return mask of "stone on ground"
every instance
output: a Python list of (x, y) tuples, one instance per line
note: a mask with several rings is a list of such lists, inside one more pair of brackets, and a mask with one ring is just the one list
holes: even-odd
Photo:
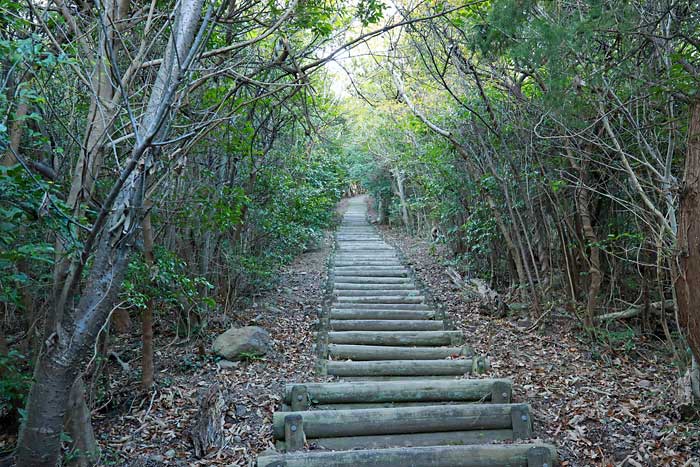
[(267, 331), (260, 327), (252, 326), (237, 328), (231, 328), (217, 337), (214, 342), (212, 348), (213, 352), (227, 360), (241, 360), (253, 357), (261, 357), (267, 354), (271, 348), (272, 341)]

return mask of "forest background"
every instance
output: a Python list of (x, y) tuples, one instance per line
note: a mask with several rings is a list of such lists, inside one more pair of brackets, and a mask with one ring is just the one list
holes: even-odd
[(197, 345), (206, 339), (208, 323), (228, 320), (244, 302), (274, 284), (278, 269), (316, 242), (333, 221), (333, 206), (353, 186), (370, 192), (376, 201), (380, 220), (450, 247), (452, 269), (499, 314), (526, 315), (546, 332), (549, 315), (565, 313), (585, 338), (617, 345), (652, 336), (677, 368), (680, 404), (691, 404), (700, 393), (697, 360), (700, 355), (700, 257), (700, 99), (700, 10), (696, 2), (479, 0), (471, 2), (432, 1), (385, 3), (376, 0), (279, 2), (182, 0), (139, 3), (126, 0), (23, 2), (0, 0), (0, 154), (0, 302), (3, 306), (0, 339), (0, 412), (10, 432), (21, 430), (16, 455), (27, 465), (45, 465), (67, 452), (90, 458), (90, 410), (100, 405), (112, 330), (138, 319), (142, 324), (141, 370), (135, 380), (147, 394), (154, 385), (154, 325)]

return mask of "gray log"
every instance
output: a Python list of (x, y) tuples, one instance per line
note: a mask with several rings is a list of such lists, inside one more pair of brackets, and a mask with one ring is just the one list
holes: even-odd
[(331, 320), (329, 324), (331, 329), (337, 331), (351, 331), (355, 330), (360, 331), (429, 331), (444, 330), (445, 326), (442, 321), (428, 320)]
[[(456, 359), (452, 360), (398, 360), (376, 361), (329, 361), (327, 365), (327, 374), (334, 376), (449, 376), (458, 376), (472, 373), (474, 369), (479, 369), (478, 363), (471, 359)], [(485, 360), (482, 367), (489, 367)]]
[(402, 289), (398, 289), (391, 285), (385, 285), (381, 288), (373, 289), (334, 289), (334, 296), (351, 297), (376, 296), (417, 296), (421, 294), (415, 287), (409, 287)]
[(349, 403), (366, 402), (416, 402), (463, 401), (468, 402), (489, 400), (494, 386), (503, 384), (510, 388), (512, 383), (507, 379), (467, 379), (463, 380), (437, 381), (428, 382), (424, 381), (410, 381), (379, 383), (297, 383), (285, 385), (284, 400), (287, 404), (292, 404), (292, 397), (295, 387), (301, 386), (305, 387), (309, 398), (313, 404)]
[(349, 303), (358, 304), (420, 304), (425, 301), (425, 297), (421, 295), (411, 296), (405, 295), (401, 296), (377, 295), (371, 296), (340, 296), (336, 297), (337, 301), (345, 304)]
[(518, 444), (416, 447), (405, 447), (370, 450), (357, 450), (333, 452), (323, 451), (259, 457), (257, 461), (257, 467), (405, 467), (418, 466), (441, 467), (543, 467), (528, 465), (528, 453), (533, 449), (542, 447), (549, 451), (552, 461), (551, 467), (557, 464), (556, 450), (552, 445), (539, 444)]
[[(386, 435), (343, 437), (329, 438), (307, 439), (307, 443), (317, 449), (340, 451), (362, 448), (367, 449), (377, 449), (393, 447), (438, 446), (449, 445), (453, 446), (491, 443), (497, 441), (513, 440), (513, 430), (503, 429), (505, 430), (463, 431)], [(287, 441), (278, 441), (276, 444), (277, 450), (288, 451)]]
[(329, 344), (328, 349), (330, 355), (336, 360), (343, 359), (348, 359), (358, 361), (389, 360), (431, 360), (447, 358), (455, 356), (472, 356), (473, 352), (468, 346), (456, 347), (405, 347), (383, 346)]
[(412, 284), (411, 278), (403, 277), (364, 277), (344, 276), (342, 277), (336, 278), (335, 283), (343, 283), (366, 284)]
[(401, 346), (427, 346), (460, 345), (464, 343), (464, 338), (461, 331), (376, 331), (372, 332), (356, 331), (346, 331), (342, 332), (328, 332), (328, 342), (335, 344), (378, 345)]
[(338, 291), (351, 290), (363, 290), (367, 291), (374, 290), (380, 290), (390, 288), (393, 290), (416, 290), (415, 286), (408, 282), (399, 283), (395, 284), (363, 284), (339, 282), (334, 283), (334, 290)]
[(405, 269), (381, 270), (374, 270), (367, 268), (355, 268), (349, 269), (335, 269), (333, 274), (337, 277), (344, 277), (348, 276), (353, 277), (381, 277), (385, 278), (390, 277), (406, 277), (408, 274)]
[(395, 310), (334, 310), (330, 311), (330, 318), (334, 320), (355, 319), (363, 320), (364, 319), (378, 319), (389, 320), (394, 319), (401, 320), (405, 319), (412, 320), (430, 320), (435, 318), (436, 314), (434, 311)]
[(389, 310), (429, 310), (432, 308), (425, 304), (373, 304), (369, 303), (365, 304), (349, 303), (335, 303), (332, 308), (339, 309), (371, 310), (380, 310), (384, 309)]
[(302, 415), (306, 438), (318, 438), (413, 433), (426, 433), (438, 431), (457, 431), (503, 429), (512, 429), (511, 413), (515, 410), (529, 414), (529, 407), (525, 404), (471, 404), (469, 405), (453, 405), (350, 410), (289, 412), (278, 412), (273, 414), (273, 432), (276, 439), (284, 439), (285, 417), (292, 415)]

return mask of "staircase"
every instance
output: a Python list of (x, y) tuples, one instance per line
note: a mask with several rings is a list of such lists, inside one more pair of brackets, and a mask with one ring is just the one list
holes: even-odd
[(429, 303), (427, 297), (420, 291), (395, 251), (367, 221), (367, 209), (363, 197), (352, 198), (337, 235), (336, 251), (331, 271), (333, 303), (321, 316), (318, 344), (319, 357), (318, 372), (337, 380), (329, 383), (293, 383), (285, 388), (283, 405), (273, 416), (273, 428), (277, 452), (262, 454), (257, 461), (258, 467), (357, 467), (361, 466), (502, 467), (550, 467), (556, 464), (556, 451), (552, 446), (526, 441), (533, 437), (529, 405), (511, 402), (511, 382), (506, 379), (467, 378), (490, 369), (488, 359), (477, 355), (466, 345), (463, 334)]

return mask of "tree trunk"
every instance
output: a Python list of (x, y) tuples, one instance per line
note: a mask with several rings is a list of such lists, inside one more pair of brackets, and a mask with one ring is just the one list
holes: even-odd
[(64, 429), (71, 437), (68, 466), (77, 467), (83, 467), (95, 465), (99, 457), (98, 447), (95, 439), (91, 422), (91, 413), (86, 403), (85, 385), (82, 376), (78, 376), (73, 384), (69, 395), (68, 408), (64, 422)]
[[(143, 346), (142, 353), (142, 386), (145, 390), (149, 390), (152, 386), (154, 382), (154, 356), (153, 333), (153, 315), (154, 299), (150, 297), (142, 315), (142, 342)], [(143, 224), (144, 257), (149, 270), (149, 282), (151, 279), (152, 269), (154, 265), (153, 242), (153, 236), (150, 209), (144, 218)], [(147, 204), (146, 209), (151, 208)]]
[(405, 229), (409, 230), (409, 222), (410, 222), (405, 194), (404, 181), (405, 176), (403, 172), (397, 169), (394, 173), (397, 186), (397, 190), (399, 197), (400, 207), (402, 216), (402, 220)]
[(688, 145), (683, 182), (680, 199), (678, 235), (677, 239), (678, 245), (677, 276), (675, 284), (678, 304), (678, 312), (680, 323), (684, 330), (691, 350), (696, 360), (700, 360), (700, 312), (697, 307), (700, 302), (700, 239), (700, 100), (696, 100), (691, 103), (690, 110), (690, 119), (688, 127)]

